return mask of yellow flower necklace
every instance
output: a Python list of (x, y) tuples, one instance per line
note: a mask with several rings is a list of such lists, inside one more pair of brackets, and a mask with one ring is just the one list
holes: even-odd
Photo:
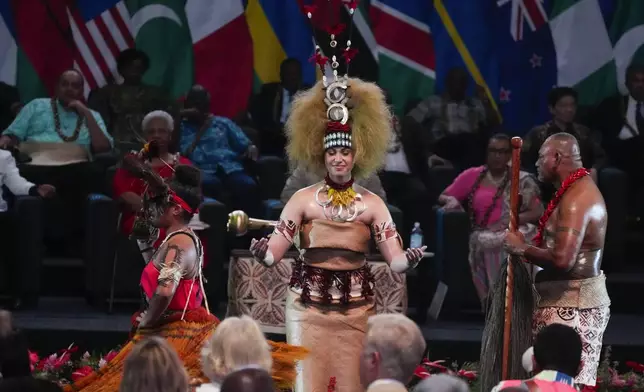
[(343, 184), (338, 184), (332, 181), (328, 175), (325, 178), (325, 180), (327, 197), (331, 205), (336, 206), (342, 206), (347, 207), (352, 204), (355, 200), (357, 194), (353, 188), (354, 179), (352, 179), (347, 182)]

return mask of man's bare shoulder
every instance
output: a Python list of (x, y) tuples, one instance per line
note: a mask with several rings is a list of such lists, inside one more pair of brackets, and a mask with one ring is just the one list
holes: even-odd
[(605, 207), (605, 203), (602, 195), (594, 181), (588, 175), (585, 178), (581, 179), (568, 190), (561, 199), (560, 205), (560, 209), (565, 209), (571, 212), (578, 210), (584, 211), (589, 208), (597, 206), (599, 204)]

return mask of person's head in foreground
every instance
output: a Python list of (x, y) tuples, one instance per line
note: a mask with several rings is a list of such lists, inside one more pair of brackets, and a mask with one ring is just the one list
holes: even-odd
[(26, 337), (19, 331), (14, 329), (14, 327), (11, 313), (4, 310), (0, 310), (0, 377), (6, 379), (11, 378), (27, 377), (31, 375), (28, 343)]
[(397, 381), (406, 385), (410, 380), (425, 351), (426, 345), (423, 335), (416, 323), (402, 314), (379, 314), (369, 318), (363, 349), (360, 360), (360, 375), (362, 384), (366, 388), (375, 381), (383, 379)]
[(205, 375), (214, 383), (220, 384), (225, 377), (237, 369), (249, 366), (255, 366), (270, 373), (272, 365), (271, 349), (258, 324), (251, 318), (247, 316), (241, 317), (230, 317), (223, 320), (217, 327), (209, 340), (202, 349), (202, 369)]
[(422, 381), (414, 388), (414, 392), (469, 392), (469, 388), (466, 382), (456, 377), (450, 375), (441, 374), (432, 376)]
[(125, 360), (122, 380), (120, 385), (119, 392), (187, 392), (189, 388), (189, 377), (178, 355), (169, 343), (159, 337), (149, 337), (136, 344)]
[(270, 374), (266, 370), (254, 367), (250, 367), (248, 368), (240, 369), (228, 375), (224, 380), (221, 387), (221, 392), (274, 392), (273, 382)]
[(579, 334), (571, 327), (561, 324), (551, 324), (540, 331), (536, 337), (533, 348), (534, 352), (533, 361), (533, 367), (535, 374), (545, 370), (551, 370), (566, 374), (571, 377), (576, 377), (581, 367), (582, 361), (582, 343)]

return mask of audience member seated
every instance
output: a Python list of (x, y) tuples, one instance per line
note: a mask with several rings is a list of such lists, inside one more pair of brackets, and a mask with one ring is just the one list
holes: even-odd
[(551, 324), (543, 329), (537, 334), (534, 344), (533, 370), (536, 374), (533, 378), (526, 380), (513, 380), (503, 381), (494, 388), (491, 392), (498, 392), (511, 387), (522, 387), (529, 391), (540, 390), (567, 391), (571, 392), (576, 391), (574, 380), (579, 371), (582, 364), (582, 342), (580, 336), (573, 328), (560, 324)]
[(611, 164), (626, 173), (630, 180), (628, 184), (630, 188), (628, 192), (631, 211), (637, 216), (644, 216), (644, 207), (641, 202), (644, 189), (644, 153), (644, 102), (644, 64), (632, 64), (627, 68), (625, 79), (628, 95), (618, 94), (606, 99), (591, 111), (588, 121), (589, 125), (597, 128), (602, 134), (603, 145), (606, 150)]
[[(39, 276), (41, 259), (25, 257), (21, 253), (25, 246), (30, 246), (29, 236), (33, 235), (32, 232), (21, 230), (22, 226), (18, 220), (25, 219), (31, 219), (14, 213), (8, 210), (8, 205), (0, 193), (0, 233), (5, 245), (4, 249), (0, 256), (0, 263), (4, 264), (8, 277), (7, 281), (10, 285), (10, 293), (13, 297), (12, 304), (13, 308), (19, 308), (25, 305), (35, 305), (38, 295), (38, 280), (34, 277)], [(55, 187), (46, 184), (36, 185), (28, 181), (20, 175), (14, 159), (10, 152), (5, 150), (0, 150), (0, 188), (5, 185), (14, 196), (30, 196), (50, 197), (55, 194)], [(29, 221), (28, 224), (40, 227), (38, 222)]]
[(432, 376), (422, 381), (414, 388), (414, 392), (469, 392), (469, 388), (466, 382), (454, 376), (445, 374), (441, 374)]
[(116, 150), (120, 156), (132, 150), (139, 150), (144, 143), (145, 135), (141, 135), (140, 126), (143, 118), (147, 113), (158, 110), (167, 111), (177, 122), (178, 118), (178, 104), (162, 88), (145, 84), (142, 79), (150, 66), (150, 60), (144, 52), (132, 48), (121, 52), (117, 60), (117, 69), (123, 80), (122, 84), (112, 83), (92, 91), (88, 99), (88, 106), (99, 112), (106, 123), (109, 131), (114, 138)]
[(498, 124), (498, 117), (483, 89), (477, 85), (478, 97), (466, 97), (469, 76), (466, 70), (459, 68), (453, 68), (448, 72), (445, 87), (445, 91), (442, 96), (431, 96), (422, 102), (409, 113), (410, 117), (425, 128), (428, 135), (429, 161), (430, 167), (440, 165), (450, 165), (460, 170), (479, 165), (484, 161), (484, 149), (480, 147), (485, 144), (489, 134), (489, 128)]
[(229, 375), (223, 382), (221, 390), (223, 392), (274, 392), (273, 382), (270, 375), (266, 370), (255, 368), (244, 368), (246, 369), (241, 369)]
[(636, 185), (640, 187), (644, 184), (644, 173), (641, 169), (644, 165), (644, 138), (642, 134), (644, 130), (644, 64), (632, 64), (627, 69), (625, 79), (628, 95), (619, 94), (608, 98), (598, 105), (590, 114), (589, 123), (601, 131), (604, 146), (608, 154), (611, 163), (628, 174)]
[(51, 237), (60, 240), (59, 234), (64, 234), (69, 249), (79, 249), (78, 243), (84, 232), (84, 227), (81, 215), (88, 195), (97, 187), (102, 186), (103, 170), (90, 162), (93, 155), (108, 152), (112, 149), (112, 141), (99, 114), (87, 108), (83, 102), (84, 80), (79, 71), (69, 70), (60, 75), (55, 97), (34, 99), (25, 106), (0, 138), (0, 148), (19, 148), (21, 152), (30, 157), (30, 162), (20, 165), (20, 172), (28, 180), (37, 184), (49, 183), (55, 186), (59, 197), (46, 204), (46, 223), (51, 225), (46, 232)]
[(310, 88), (302, 85), (302, 66), (296, 58), (288, 58), (280, 64), (280, 82), (264, 84), (259, 93), (254, 99), (251, 108), (251, 115), (259, 130), (260, 150), (262, 155), (272, 155), (281, 157), (285, 155), (286, 138), (284, 127), (290, 111), (290, 107), (294, 97), (298, 91)]
[[(607, 163), (607, 157), (601, 145), (601, 134), (585, 126), (575, 122), (577, 111), (577, 92), (569, 87), (554, 87), (548, 95), (548, 105), (553, 119), (544, 124), (533, 128), (524, 138), (523, 148), (521, 160), (522, 168), (531, 173), (536, 173), (536, 164), (539, 157), (539, 151), (542, 145), (549, 136), (562, 132), (570, 133), (578, 139), (583, 165), (591, 171), (592, 178), (597, 182), (598, 176), (598, 170), (602, 169)], [(550, 200), (555, 188), (548, 184), (542, 184), (542, 196), (545, 201)]]
[[(299, 190), (318, 183), (324, 180), (323, 176), (316, 173), (310, 172), (303, 168), (297, 167), (291, 174), (287, 180), (280, 196), (280, 199), (285, 205), (293, 195)], [(375, 174), (363, 179), (357, 179), (355, 183), (374, 193), (378, 196), (385, 202), (387, 202), (387, 196), (379, 178), (376, 174)]]
[(402, 314), (380, 314), (369, 317), (363, 349), (360, 359), (360, 376), (362, 384), (368, 392), (375, 392), (385, 390), (406, 391), (406, 385), (411, 379), (417, 366), (422, 359), (426, 346), (425, 340), (417, 324)]
[[(511, 175), (509, 165), (511, 154), (510, 138), (506, 135), (496, 134), (489, 141), (486, 165), (470, 168), (461, 173), (439, 198), (439, 204), (446, 209), (465, 209), (470, 216), (471, 228), (469, 244), (469, 262), (474, 285), (484, 310), (489, 292), (494, 286), (501, 266), (507, 255), (503, 247), (503, 243), (510, 216), (509, 196)], [(522, 196), (519, 212), (520, 230), (528, 240), (536, 235), (536, 224), (543, 211), (537, 183), (529, 173), (521, 171), (520, 176), (519, 191)]]
[[(174, 167), (179, 164), (190, 165), (190, 161), (177, 153), (173, 154), (169, 152), (174, 123), (173, 119), (169, 113), (162, 111), (154, 111), (149, 113), (143, 118), (141, 126), (148, 148), (130, 154), (136, 154), (138, 158), (146, 162), (163, 178), (171, 178), (174, 174)], [(121, 229), (124, 235), (131, 235), (136, 225), (138, 215), (143, 211), (143, 198), (147, 189), (146, 182), (130, 173), (126, 168), (121, 167), (116, 170), (113, 180), (113, 196), (115, 200), (119, 200), (122, 206)], [(159, 241), (165, 239), (165, 230), (157, 229), (151, 240), (137, 239), (138, 245), (142, 252), (148, 252), (155, 248)], [(134, 237), (150, 238), (149, 233), (141, 233), (141, 235), (134, 233)], [(146, 261), (150, 259), (151, 255), (144, 256)], [(138, 229), (144, 229), (142, 224)]]
[(189, 377), (179, 357), (173, 347), (162, 338), (153, 336), (145, 339), (138, 343), (132, 350), (125, 360), (122, 379), (118, 392), (189, 392)]
[[(379, 174), (383, 186), (389, 198), (389, 202), (399, 207), (403, 211), (404, 227), (398, 229), (404, 240), (405, 246), (409, 246), (408, 242), (410, 231), (415, 222), (419, 222), (421, 226), (426, 228), (430, 226), (431, 216), (431, 209), (435, 202), (427, 188), (425, 181), (429, 181), (428, 176), (429, 172), (425, 152), (420, 144), (413, 146), (409, 145), (410, 140), (404, 140), (405, 136), (404, 124), (395, 114), (392, 118), (392, 138), (385, 162), (384, 169)], [(414, 167), (414, 159), (417, 155), (421, 155), (420, 164)], [(391, 96), (387, 95), (387, 99), (389, 102)], [(414, 129), (407, 128), (408, 133)], [(407, 134), (407, 139), (411, 136)]]
[(228, 317), (219, 324), (209, 340), (202, 349), (202, 371), (210, 379), (210, 383), (204, 384), (197, 388), (197, 392), (219, 392), (223, 380), (234, 371), (244, 367), (256, 367), (270, 373), (272, 365), (271, 349), (256, 321), (247, 316), (239, 317)]
[[(183, 155), (189, 158), (202, 171), (204, 195), (223, 201), (229, 207), (246, 211), (251, 216), (258, 216), (260, 204), (258, 186), (255, 180), (244, 171), (244, 159), (248, 158), (254, 160), (258, 159), (258, 150), (240, 128), (229, 119), (223, 117), (215, 116), (210, 113), (210, 93), (201, 86), (197, 85), (191, 89), (186, 98), (181, 115), (183, 119), (181, 125), (181, 139), (180, 144)], [(226, 200), (228, 194), (231, 200)]]

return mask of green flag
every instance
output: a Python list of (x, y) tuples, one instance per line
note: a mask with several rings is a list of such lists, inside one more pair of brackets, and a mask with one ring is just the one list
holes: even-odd
[(162, 86), (175, 98), (179, 97), (186, 93), (193, 83), (194, 75), (192, 40), (188, 23), (185, 12), (185, 0), (126, 0), (126, 4), (132, 19), (132, 28), (137, 48), (145, 52), (150, 57), (150, 68), (143, 79), (147, 84)]
[(619, 91), (625, 94), (624, 81), (626, 68), (632, 61), (639, 62), (644, 61), (644, 50), (641, 46), (644, 42), (644, 0), (619, 0), (614, 3), (615, 8), (612, 17), (608, 18), (602, 12), (599, 0), (555, 0), (550, 19), (550, 25), (557, 55), (558, 77), (558, 85), (575, 87), (579, 94), (579, 100), (581, 105), (592, 105)]

